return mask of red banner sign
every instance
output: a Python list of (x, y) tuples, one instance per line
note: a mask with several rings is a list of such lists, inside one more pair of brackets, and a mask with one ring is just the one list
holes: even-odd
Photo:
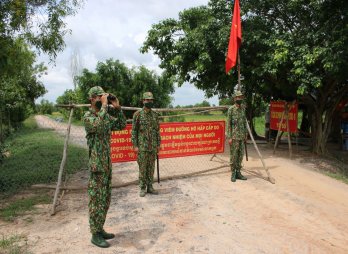
[[(211, 121), (212, 122), (167, 123), (163, 123), (160, 125), (161, 145), (161, 149), (159, 154), (159, 158), (167, 158), (189, 156), (207, 154), (223, 153), (224, 149), (225, 121)], [(133, 150), (133, 146), (131, 142), (131, 137), (132, 125), (129, 124), (123, 131), (113, 131), (111, 137), (111, 155), (112, 163), (120, 162), (133, 161), (137, 159), (137, 155)]]
[[(287, 102), (281, 101), (271, 101), (270, 108), (270, 129), (277, 130), (278, 130), (282, 115), (285, 110), (285, 103)], [(298, 118), (298, 105), (296, 102), (289, 110), (289, 130), (292, 134), (293, 133), (297, 132)], [(280, 130), (286, 132), (287, 132), (287, 117), (285, 113), (284, 114), (284, 115)]]

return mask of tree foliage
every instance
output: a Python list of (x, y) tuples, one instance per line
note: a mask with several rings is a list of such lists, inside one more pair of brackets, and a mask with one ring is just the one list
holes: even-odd
[(53, 58), (65, 47), (64, 39), (64, 35), (70, 32), (66, 27), (64, 20), (65, 17), (75, 14), (77, 9), (80, 7), (81, 1), (77, 0), (66, 0), (62, 1), (58, 0), (2, 0), (0, 3), (0, 46), (2, 50), (0, 57), (0, 62), (4, 63), (8, 60), (7, 53), (11, 48), (15, 39), (20, 38), (24, 39), (28, 43), (41, 51), (48, 54)]
[[(246, 96), (250, 101), (253, 93), (260, 94), (266, 101), (271, 98), (291, 100), (298, 99), (311, 111), (310, 118), (312, 123), (313, 151), (317, 153), (324, 153), (326, 141), (330, 132), (332, 115), (337, 105), (348, 92), (347, 78), (348, 60), (348, 28), (347, 23), (348, 3), (344, 0), (321, 1), (315, 0), (296, 0), (286, 1), (264, 0), (245, 0), (241, 2), (243, 34), (243, 41), (240, 51), (242, 75), (246, 78), (243, 82)], [(227, 49), (231, 21), (232, 5), (231, 1), (217, 0), (211, 0), (207, 6), (196, 7), (180, 12), (178, 20), (168, 19), (153, 25), (141, 50), (145, 52), (152, 50), (161, 58), (161, 66), (181, 84), (185, 81), (189, 81), (199, 88), (205, 90), (208, 96), (217, 94), (222, 98), (231, 95), (237, 82), (236, 69), (232, 70), (228, 76), (224, 72), (225, 56)]]
[(39, 112), (41, 114), (51, 114), (55, 111), (55, 107), (53, 103), (49, 102), (48, 100), (42, 99), (40, 103), (41, 104), (36, 105), (37, 112)]
[[(15, 125), (24, 120), (27, 115), (33, 108), (35, 99), (43, 95), (46, 91), (44, 85), (39, 81), (39, 77), (45, 73), (46, 67), (42, 64), (36, 64), (36, 54), (40, 52), (48, 53), (52, 61), (56, 57), (57, 53), (65, 47), (63, 36), (69, 32), (64, 21), (64, 18), (75, 13), (79, 6), (81, 1), (77, 0), (0, 0), (0, 7), (0, 102), (1, 100), (0, 110), (1, 124)], [(32, 51), (36, 48), (37, 52)]]
[(143, 66), (129, 68), (118, 60), (109, 59), (104, 62), (98, 62), (95, 73), (85, 69), (84, 69), (81, 76), (77, 77), (77, 82), (78, 86), (76, 91), (68, 90), (61, 96), (57, 99), (57, 103), (62, 104), (68, 104), (69, 102), (82, 103), (89, 103), (88, 96), (89, 89), (94, 86), (100, 86), (107, 92), (116, 95), (122, 105), (138, 107), (142, 107), (142, 94), (146, 91), (151, 91), (155, 96), (154, 107), (166, 107), (170, 104), (171, 100), (170, 94), (174, 92), (173, 80), (165, 72), (159, 75)]

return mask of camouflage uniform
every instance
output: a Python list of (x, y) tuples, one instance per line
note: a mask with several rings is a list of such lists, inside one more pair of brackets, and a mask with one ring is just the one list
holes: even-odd
[(155, 166), (155, 162), (157, 154), (157, 148), (160, 147), (161, 137), (160, 139), (159, 122), (158, 114), (150, 109), (147, 113), (144, 108), (134, 113), (133, 119), (132, 132), (132, 142), (134, 147), (138, 147), (139, 148), (137, 161), (139, 166), (139, 186), (143, 191), (147, 186), (148, 190), (152, 187), (153, 177)]
[(239, 107), (236, 105), (231, 106), (228, 111), (228, 115), (227, 122), (228, 122), (227, 133), (228, 139), (232, 139), (232, 143), (230, 147), (230, 159), (232, 175), (231, 181), (234, 176), (241, 176), (240, 170), (242, 169), (242, 163), (244, 152), (244, 142), (247, 136), (246, 118), (245, 113), (245, 107), (243, 104)]
[(90, 171), (90, 176), (88, 185), (89, 205), (89, 220), (91, 233), (94, 234), (102, 231), (108, 209), (110, 204), (111, 190), (112, 166), (110, 156), (110, 139), (111, 131), (116, 130), (123, 130), (126, 126), (126, 119), (121, 109), (116, 109), (109, 107), (102, 107), (99, 112), (94, 111), (93, 109), (85, 113), (83, 120), (84, 120), (87, 142), (89, 149), (89, 160), (88, 167)]

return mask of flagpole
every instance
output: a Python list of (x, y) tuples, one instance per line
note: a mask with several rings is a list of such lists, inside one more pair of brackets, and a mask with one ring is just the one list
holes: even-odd
[(238, 59), (238, 91), (241, 91), (241, 87), (240, 76), (240, 59), (239, 48), (238, 50), (238, 54), (237, 52), (238, 56), (237, 55)]

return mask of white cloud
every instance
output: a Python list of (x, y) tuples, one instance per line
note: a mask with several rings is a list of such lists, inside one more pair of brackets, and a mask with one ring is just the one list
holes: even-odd
[[(49, 66), (48, 75), (41, 79), (44, 83), (48, 92), (44, 98), (54, 102), (58, 96), (62, 94), (65, 89), (72, 89), (73, 87), (70, 69), (72, 51), (78, 49), (84, 68), (94, 71), (98, 61), (104, 61), (110, 58), (117, 59), (125, 63), (128, 67), (134, 66), (145, 65), (146, 67), (159, 73), (161, 71), (158, 66), (160, 62), (158, 58), (151, 53), (146, 54), (142, 54), (138, 51), (147, 35), (147, 32), (153, 24), (167, 18), (177, 18), (180, 11), (196, 6), (208, 4), (208, 0), (178, 0), (174, 1), (170, 0), (146, 0), (148, 1), (134, 0), (122, 1), (120, 0), (101, 0), (97, 1), (91, 0), (85, 2), (83, 9), (80, 9), (76, 16), (67, 18), (67, 27), (72, 30), (72, 34), (66, 36), (65, 41), (67, 46), (65, 50), (58, 55), (54, 66)], [(174, 105), (185, 105), (200, 102), (204, 100), (204, 93), (195, 88), (191, 85), (187, 84), (177, 89), (173, 96), (175, 100)], [(47, 56), (42, 56), (37, 60), (47, 62)], [(217, 98), (213, 98), (214, 104), (217, 104)]]

